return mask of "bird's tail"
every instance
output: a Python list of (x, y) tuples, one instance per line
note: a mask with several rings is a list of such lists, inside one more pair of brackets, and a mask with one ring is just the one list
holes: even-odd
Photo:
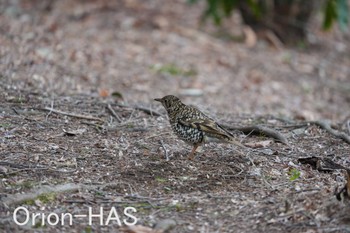
[(233, 144), (242, 148), (248, 148), (242, 144), (234, 139), (235, 138), (231, 138), (227, 141), (232, 144)]

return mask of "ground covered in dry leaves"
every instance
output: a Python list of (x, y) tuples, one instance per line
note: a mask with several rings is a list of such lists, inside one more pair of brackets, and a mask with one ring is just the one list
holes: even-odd
[[(335, 200), (334, 189), (344, 186), (345, 176), (341, 169), (324, 172), (298, 162), (298, 158), (315, 156), (328, 159), (350, 169), (349, 144), (313, 124), (302, 124), (306, 120), (328, 119), (338, 131), (347, 132), (350, 113), (350, 56), (349, 35), (335, 31), (328, 34), (310, 29), (314, 44), (308, 47), (275, 49), (262, 40), (249, 49), (240, 40), (242, 26), (236, 14), (229, 22), (228, 35), (209, 25), (197, 26), (203, 5), (188, 7), (184, 1), (163, 2), (158, 0), (140, 1), (125, 0), (112, 3), (108, 1), (68, 1), (10, 1), (0, 4), (0, 153), (0, 228), (2, 232), (44, 231), (51, 232), (164, 232), (350, 232), (349, 205)], [(191, 148), (172, 134), (164, 109), (152, 99), (168, 94), (178, 95), (185, 103), (195, 105), (220, 122), (234, 126), (260, 125), (275, 129), (287, 138), (289, 146), (262, 135), (245, 135), (235, 132), (239, 140), (253, 148), (244, 150), (230, 145), (212, 144), (204, 146), (193, 161), (188, 161), (186, 157)], [(105, 222), (112, 207), (117, 209), (122, 227), (115, 220), (103, 227), (96, 218), (90, 226), (86, 218), (74, 218), (72, 226), (67, 224), (51, 226), (47, 222), (54, 222), (54, 214), (49, 220), (41, 216), (56, 213), (87, 214), (90, 206), (96, 215), (103, 206)], [(13, 214), (17, 207), (26, 207), (30, 213), (42, 213), (35, 221), (22, 226), (15, 225)], [(133, 222), (122, 213), (126, 207), (135, 207), (138, 227), (128, 228), (123, 220)], [(24, 211), (18, 214), (18, 221), (25, 221)]]

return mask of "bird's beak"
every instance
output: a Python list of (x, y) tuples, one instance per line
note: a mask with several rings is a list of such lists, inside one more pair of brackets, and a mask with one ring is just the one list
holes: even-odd
[(163, 100), (160, 98), (156, 98), (153, 100), (160, 102)]

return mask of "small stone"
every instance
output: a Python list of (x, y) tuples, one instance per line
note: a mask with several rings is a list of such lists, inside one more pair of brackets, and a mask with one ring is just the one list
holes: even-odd
[(54, 54), (51, 48), (47, 47), (43, 47), (36, 49), (36, 53), (40, 58), (44, 59), (53, 60), (54, 58)]
[(162, 231), (166, 232), (174, 228), (176, 225), (177, 224), (175, 220), (171, 219), (165, 219), (163, 220), (162, 220), (157, 223), (156, 224), (154, 228), (155, 229), (160, 230), (164, 230)]
[(203, 91), (201, 89), (189, 88), (187, 89), (183, 89), (179, 91), (180, 94), (186, 96), (199, 96), (203, 95)]

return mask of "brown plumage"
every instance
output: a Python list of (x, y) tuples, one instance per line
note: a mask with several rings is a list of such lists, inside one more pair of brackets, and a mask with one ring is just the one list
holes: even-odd
[(193, 145), (193, 148), (188, 158), (193, 160), (196, 149), (202, 144), (209, 142), (218, 142), (231, 143), (241, 147), (245, 147), (243, 145), (235, 140), (232, 134), (225, 129), (209, 117), (196, 108), (191, 106), (186, 105), (181, 102), (180, 99), (172, 95), (168, 95), (154, 100), (162, 103), (168, 114), (170, 123), (173, 130), (178, 137), (189, 144)]

